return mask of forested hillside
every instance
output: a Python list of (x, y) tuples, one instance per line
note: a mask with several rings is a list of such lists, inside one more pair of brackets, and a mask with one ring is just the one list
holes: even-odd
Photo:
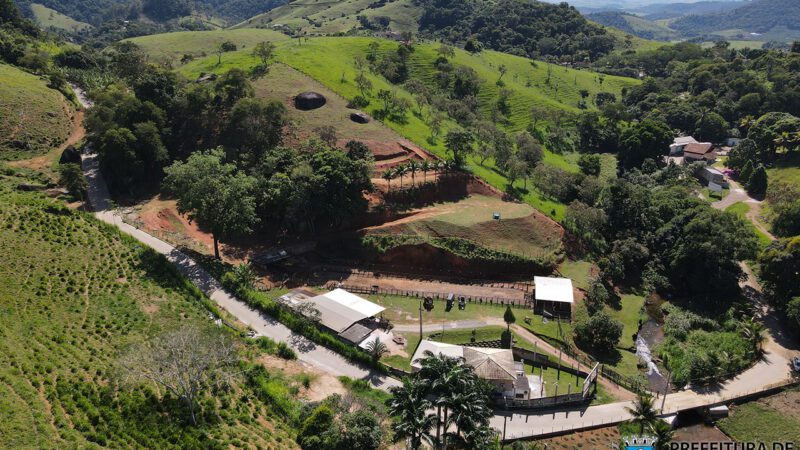
[(24, 10), (29, 11), (32, 4), (41, 4), (73, 19), (92, 24), (96, 26), (107, 20), (117, 19), (136, 20), (143, 16), (153, 21), (160, 22), (171, 20), (190, 15), (194, 12), (199, 12), (222, 18), (233, 23), (269, 10), (287, 2), (284, 0), (134, 0), (15, 0)]
[(740, 29), (750, 32), (765, 33), (777, 27), (783, 27), (794, 30), (800, 30), (800, 2), (793, 0), (759, 0), (751, 3), (747, 3), (740, 7), (733, 10), (713, 14), (688, 16), (676, 20), (669, 26), (688, 36), (694, 36), (711, 33), (715, 31), (734, 29)]
[(614, 49), (614, 39), (602, 28), (590, 23), (576, 10), (565, 3), (554, 5), (535, 1), (503, 0), (496, 2), (477, 0), (466, 2), (458, 0), (418, 0), (424, 12), (420, 20), (420, 30), (433, 36), (453, 42), (468, 44), (474, 46), (475, 42), (469, 43), (474, 38), (480, 44), (492, 49), (508, 53), (530, 57), (572, 55), (576, 60), (593, 59)]

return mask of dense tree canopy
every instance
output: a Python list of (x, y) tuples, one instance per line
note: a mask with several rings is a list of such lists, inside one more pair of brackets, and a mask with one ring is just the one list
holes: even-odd
[(589, 22), (575, 9), (565, 3), (555, 5), (543, 2), (529, 2), (517, 0), (503, 0), (496, 2), (481, 0), (470, 1), (456, 0), (415, 0), (424, 8), (420, 23), (420, 31), (452, 42), (466, 43), (473, 39), (492, 49), (522, 56), (537, 57), (551, 56), (568, 58), (577, 61), (596, 58), (613, 50), (615, 40), (605, 29)]

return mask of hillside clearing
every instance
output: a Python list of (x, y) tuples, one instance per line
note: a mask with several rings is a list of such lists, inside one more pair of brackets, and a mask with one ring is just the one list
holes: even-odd
[(46, 82), (38, 77), (8, 65), (0, 64), (0, 77), (3, 81), (0, 85), (0, 160), (24, 159), (43, 154), (60, 145), (70, 135), (72, 108), (65, 100), (62, 94), (55, 90), (48, 88)]
[(44, 5), (37, 3), (31, 3), (30, 8), (37, 23), (44, 28), (53, 28), (73, 32), (79, 32), (91, 28), (91, 25), (74, 19)]

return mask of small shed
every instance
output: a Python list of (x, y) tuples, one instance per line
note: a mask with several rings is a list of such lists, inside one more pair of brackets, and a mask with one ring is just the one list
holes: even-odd
[(535, 291), (534, 302), (534, 312), (548, 316), (570, 319), (571, 317), (572, 304), (574, 303), (574, 296), (572, 280), (567, 278), (541, 277), (538, 276), (534, 278)]

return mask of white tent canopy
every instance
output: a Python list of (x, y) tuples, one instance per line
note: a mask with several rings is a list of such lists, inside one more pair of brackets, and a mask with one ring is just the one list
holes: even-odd
[(311, 298), (308, 301), (312, 303), (320, 313), (320, 320), (322, 324), (338, 333), (341, 333), (353, 324), (366, 318), (373, 317), (385, 310), (385, 308), (342, 289), (336, 289), (328, 293)]
[(534, 277), (535, 291), (535, 299), (538, 301), (549, 301), (563, 303), (574, 303), (572, 279), (562, 278), (538, 277)]

